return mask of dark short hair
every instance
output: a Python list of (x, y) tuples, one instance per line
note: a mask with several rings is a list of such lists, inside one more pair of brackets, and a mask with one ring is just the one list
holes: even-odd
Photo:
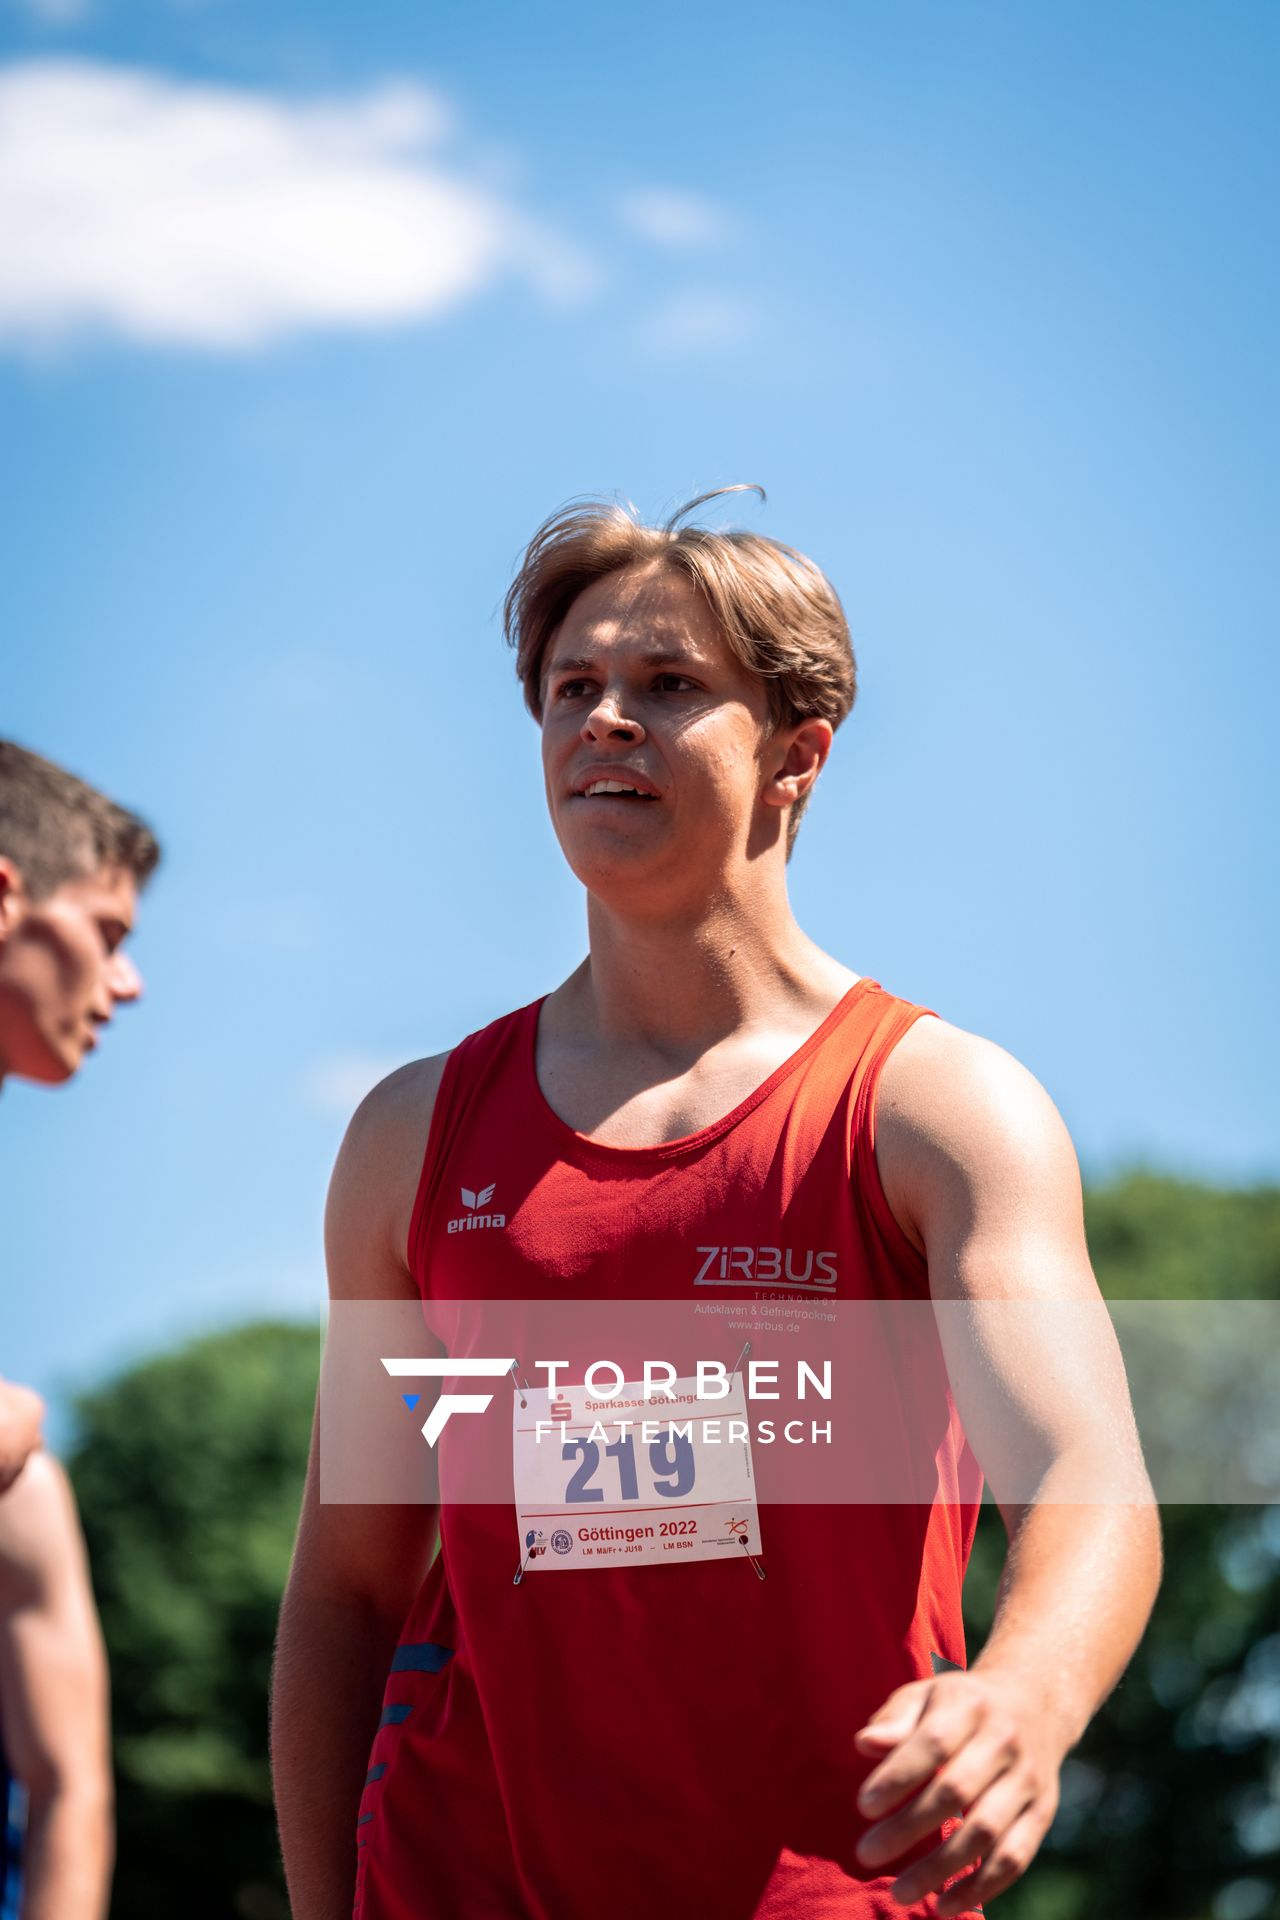
[(160, 862), (160, 846), (145, 821), (53, 762), (12, 742), (0, 740), (0, 855), (14, 861), (33, 900), (46, 898), (67, 880), (84, 877), (110, 866), (130, 871), (141, 886)]

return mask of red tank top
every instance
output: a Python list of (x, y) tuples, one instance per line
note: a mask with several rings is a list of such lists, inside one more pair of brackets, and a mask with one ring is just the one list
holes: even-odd
[[(864, 1829), (855, 1798), (869, 1766), (853, 1751), (853, 1735), (895, 1686), (965, 1660), (960, 1593), (982, 1486), (952, 1404), (939, 1349), (932, 1386), (942, 1409), (938, 1483), (953, 1496), (926, 1504), (760, 1507), (767, 1580), (742, 1562), (563, 1570), (513, 1583), (520, 1543), (511, 1506), (442, 1506), (440, 1549), (405, 1624), (386, 1690), (357, 1828), (359, 1920), (730, 1920), (902, 1920), (885, 1878), (865, 1878), (854, 1851)], [(597, 1144), (561, 1122), (540, 1091), (534, 1065), (539, 1001), (466, 1038), (449, 1057), (438, 1093), (410, 1230), (409, 1260), (431, 1323), (450, 1352), (513, 1352), (482, 1337), (485, 1301), (687, 1298), (710, 1248), (739, 1254), (716, 1275), (716, 1299), (756, 1296), (786, 1249), (792, 1287), (831, 1284), (838, 1299), (927, 1300), (927, 1266), (897, 1225), (879, 1184), (874, 1149), (876, 1083), (890, 1050), (923, 1012), (865, 979), (856, 983), (807, 1042), (731, 1113), (693, 1135), (641, 1150)], [(495, 1227), (449, 1231), (482, 1200)]]

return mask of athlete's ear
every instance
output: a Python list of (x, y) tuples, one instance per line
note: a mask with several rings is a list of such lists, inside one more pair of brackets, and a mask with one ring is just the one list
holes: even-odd
[(766, 804), (787, 808), (809, 794), (829, 754), (835, 731), (828, 719), (812, 718), (778, 731), (771, 740), (766, 750), (767, 777), (762, 796)]
[(21, 916), (24, 894), (22, 878), (19, 870), (7, 856), (0, 856), (0, 943), (13, 932)]

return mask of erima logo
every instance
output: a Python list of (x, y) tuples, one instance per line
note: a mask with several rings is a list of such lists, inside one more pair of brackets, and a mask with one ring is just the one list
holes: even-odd
[(704, 1258), (693, 1283), (700, 1286), (739, 1286), (747, 1283), (766, 1284), (825, 1293), (833, 1292), (837, 1283), (837, 1254), (831, 1251), (796, 1250), (790, 1248), (735, 1246), (700, 1246), (695, 1250)]
[(462, 1215), (447, 1222), (447, 1232), (452, 1233), (485, 1228), (503, 1228), (506, 1224), (505, 1213), (486, 1211), (495, 1191), (495, 1182), (475, 1192), (462, 1186), (460, 1193), (463, 1206), (467, 1211)]
[[(382, 1358), (383, 1367), (394, 1377), (441, 1379), (448, 1377), (477, 1378), (502, 1378), (515, 1364), (514, 1358), (452, 1358), (446, 1357)], [(481, 1413), (487, 1409), (493, 1397), (492, 1393), (472, 1393), (458, 1394), (441, 1392), (422, 1427), (423, 1435), (429, 1445), (434, 1446), (450, 1415), (455, 1412)]]

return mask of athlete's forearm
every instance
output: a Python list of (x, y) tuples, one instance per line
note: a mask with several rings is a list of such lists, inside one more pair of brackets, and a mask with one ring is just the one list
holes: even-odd
[(114, 1847), (111, 1797), (100, 1784), (86, 1783), (30, 1792), (24, 1848), (24, 1877), (23, 1920), (101, 1920), (107, 1911)]
[(1161, 1573), (1160, 1529), (1156, 1505), (1070, 1505), (1054, 1499), (1054, 1477), (1078, 1487), (1079, 1480), (1069, 1462), (1047, 1476), (1036, 1502), (1023, 1510), (1014, 1525), (991, 1634), (972, 1668), (1016, 1675), (1040, 1696), (1046, 1710), (1060, 1723), (1064, 1752), (1080, 1738), (1089, 1722), (1122, 1675), (1149, 1620)]
[(358, 1808), (388, 1672), (400, 1624), (364, 1604), (311, 1590), (294, 1576), (282, 1606), (272, 1686), (271, 1759), (277, 1815), (293, 1920), (349, 1920), (354, 1894)]

